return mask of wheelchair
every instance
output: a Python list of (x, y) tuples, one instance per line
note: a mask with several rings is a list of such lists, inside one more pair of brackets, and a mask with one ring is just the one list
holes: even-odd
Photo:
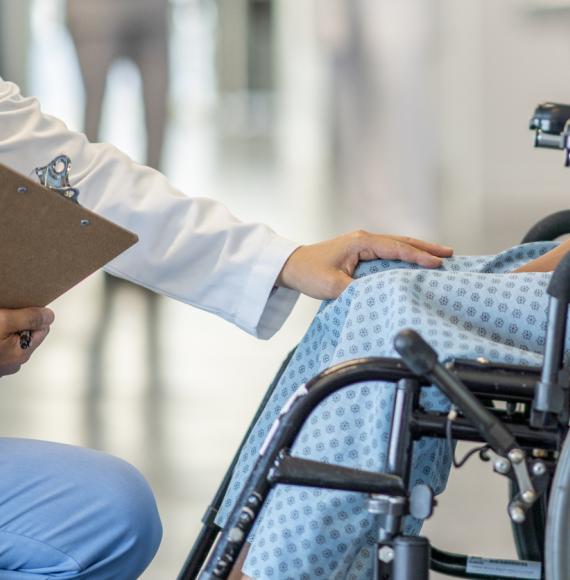
[[(543, 363), (542, 367), (492, 363), (486, 359), (439, 361), (436, 351), (416, 332), (406, 328), (395, 336), (394, 346), (401, 358), (366, 357), (342, 363), (323, 371), (297, 390), (274, 423), (223, 530), (214, 523), (242, 448), (293, 354), (288, 356), (268, 390), (235, 457), (202, 520), (202, 528), (177, 580), (210, 580), (228, 578), (272, 486), (283, 484), (357, 492), (367, 495), (367, 511), (378, 516), (374, 580), (428, 580), (430, 569), (453, 577), (469, 578), (569, 580), (570, 572), (570, 439), (567, 435), (570, 421), (570, 359), (564, 354), (570, 297), (570, 254), (566, 255), (554, 272), (547, 290), (549, 297)], [(430, 545), (428, 538), (403, 534), (403, 520), (407, 515), (423, 520), (432, 516), (436, 503), (433, 490), (427, 485), (409, 486), (413, 442), (423, 437), (445, 438), (454, 457), (453, 441), (481, 442), (483, 446), (471, 450), (459, 465), (476, 452), (487, 461), (492, 450), (494, 473), (510, 480), (508, 510), (519, 560), (494, 560), (447, 552)], [(343, 388), (365, 381), (378, 381), (396, 384), (385, 473), (378, 473), (293, 457), (289, 451), (305, 421), (321, 401)], [(570, 166), (570, 105), (546, 103), (536, 108), (529, 127), (535, 131), (535, 146), (562, 149), (565, 153), (565, 164)], [(560, 211), (540, 221), (525, 236), (522, 243), (553, 240), (570, 232), (570, 210)], [(452, 409), (447, 413), (425, 411), (418, 404), (421, 387), (436, 385), (449, 399)]]

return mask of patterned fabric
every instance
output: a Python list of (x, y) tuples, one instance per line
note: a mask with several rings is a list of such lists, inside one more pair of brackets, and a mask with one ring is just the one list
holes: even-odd
[[(356, 274), (357, 279), (338, 299), (323, 304), (281, 378), (269, 402), (243, 450), (217, 522), (223, 524), (256, 460), (260, 445), (281, 408), (298, 386), (333, 364), (363, 356), (396, 356), (392, 344), (395, 334), (404, 327), (414, 327), (437, 350), (441, 358), (482, 356), (494, 361), (540, 366), (546, 319), (548, 273), (509, 274), (513, 269), (555, 247), (554, 243), (536, 243), (515, 247), (496, 256), (456, 257), (445, 260), (443, 267), (435, 271), (400, 262), (377, 261), (360, 264)], [(375, 536), (375, 519), (365, 510), (365, 495), (281, 485), (272, 491), (250, 539), (252, 546), (244, 568), (246, 574), (255, 578), (357, 580), (371, 578)], [(384, 469), (395, 385), (384, 383), (364, 383), (343, 389), (318, 406), (300, 432), (292, 451), (296, 456), (380, 472)], [(415, 444), (411, 484), (426, 483), (440, 494), (444, 489), (450, 468), (450, 458), (444, 440), (424, 438)], [(425, 409), (442, 411), (449, 407), (446, 398), (434, 387), (422, 389), (421, 403)], [(406, 533), (418, 533), (422, 523), (408, 518)]]

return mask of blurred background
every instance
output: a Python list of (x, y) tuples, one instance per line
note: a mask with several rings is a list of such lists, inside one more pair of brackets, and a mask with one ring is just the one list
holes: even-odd
[[(544, 100), (570, 102), (570, 2), (537, 0), (273, 0), (0, 0), (0, 75), (19, 84), (25, 93), (39, 97), (44, 110), (95, 140), (110, 141), (137, 160), (161, 169), (184, 193), (219, 198), (244, 220), (266, 222), (284, 236), (308, 243), (357, 227), (433, 239), (455, 247), (458, 253), (491, 253), (518, 242), (532, 223), (549, 212), (567, 207), (570, 172), (563, 168), (562, 153), (534, 150), (527, 124), (535, 105)], [(0, 387), (0, 433), (4, 436), (32, 437), (100, 448), (129, 460), (147, 476), (156, 492), (166, 531), (161, 549), (143, 579), (175, 578), (198, 530), (200, 519), (280, 361), (302, 336), (319, 304), (303, 298), (282, 330), (269, 343), (256, 340), (211, 316), (97, 273), (53, 305), (57, 318), (50, 339), (19, 374), (2, 380)], [(481, 555), (514, 555), (505, 508), (506, 486), (487, 466), (474, 460), (453, 476), (427, 532), (439, 547)]]

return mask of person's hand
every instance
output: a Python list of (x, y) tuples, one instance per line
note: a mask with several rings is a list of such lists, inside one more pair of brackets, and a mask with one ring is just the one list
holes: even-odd
[[(54, 319), (54, 314), (49, 308), (35, 308), (11, 309), (0, 309), (0, 376), (16, 373), (20, 368), (31, 356), (34, 351), (43, 341), (49, 332), (50, 326)], [(31, 342), (29, 348), (23, 350), (20, 346), (20, 337), (18, 333), (25, 330), (31, 331)]]
[(362, 231), (356, 231), (324, 242), (300, 247), (293, 252), (285, 264), (276, 281), (276, 285), (291, 288), (316, 299), (333, 299), (338, 297), (353, 280), (352, 275), (359, 262), (378, 259), (400, 260), (417, 264), (427, 268), (436, 268), (442, 265), (442, 257), (449, 257), (454, 253), (452, 248), (407, 237), (390, 235), (377, 235)]

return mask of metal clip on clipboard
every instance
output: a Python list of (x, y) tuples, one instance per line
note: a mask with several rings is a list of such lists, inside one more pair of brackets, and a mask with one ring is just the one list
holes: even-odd
[(59, 155), (47, 165), (43, 167), (36, 168), (35, 172), (42, 185), (59, 193), (65, 198), (75, 203), (78, 203), (79, 190), (71, 186), (69, 180), (69, 174), (71, 167), (71, 161), (69, 157), (65, 155)]

